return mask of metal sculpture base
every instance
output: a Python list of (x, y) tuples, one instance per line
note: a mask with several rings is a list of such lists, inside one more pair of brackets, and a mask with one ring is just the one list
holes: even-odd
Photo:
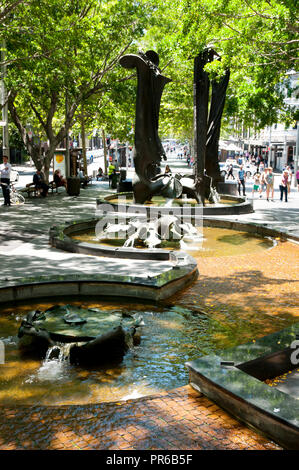
[[(212, 185), (212, 180), (209, 176), (205, 175), (203, 181), (196, 180), (195, 176), (180, 174), (176, 174), (175, 176), (163, 174), (155, 177), (149, 182), (141, 182), (137, 176), (133, 181), (133, 186), (134, 202), (138, 204), (143, 204), (147, 201), (151, 201), (152, 197), (157, 196), (162, 196), (169, 199), (181, 198), (184, 194), (188, 197), (196, 200), (198, 204), (201, 204), (201, 193), (203, 192), (206, 200), (207, 200), (211, 203), (215, 203), (219, 202), (219, 196), (216, 190)], [(204, 186), (204, 190), (202, 190), (202, 185)]]

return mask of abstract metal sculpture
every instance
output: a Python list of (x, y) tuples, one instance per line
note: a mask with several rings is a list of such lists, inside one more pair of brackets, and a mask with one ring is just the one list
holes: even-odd
[[(162, 93), (165, 86), (171, 80), (161, 74), (158, 67), (159, 63), (159, 57), (157, 53), (153, 51), (148, 51), (144, 54), (139, 52), (139, 55), (129, 54), (121, 57), (120, 64), (127, 69), (136, 68), (138, 80), (137, 93), (135, 127), (135, 146), (133, 155), (136, 175), (133, 181), (133, 187), (135, 202), (143, 204), (147, 200), (157, 193), (161, 194), (168, 188), (171, 178), (168, 176), (162, 177), (156, 175), (160, 172), (159, 166), (163, 157), (166, 161), (166, 155), (158, 135), (158, 128), (160, 104)], [(181, 193), (179, 189), (176, 193)]]
[(149, 248), (155, 248), (161, 245), (163, 241), (175, 241), (179, 244), (183, 240), (187, 240), (191, 238), (193, 240), (199, 236), (196, 228), (190, 223), (180, 221), (178, 217), (171, 215), (163, 215), (160, 217), (146, 222), (132, 218), (126, 223), (119, 223), (117, 224), (109, 222), (102, 232), (96, 234), (98, 239), (109, 239), (109, 237), (115, 238), (116, 234), (118, 238), (127, 238), (123, 246), (126, 247), (134, 247), (137, 243)]
[[(194, 105), (194, 138), (195, 156), (196, 160), (195, 165), (195, 185), (202, 201), (204, 204), (204, 195), (205, 187), (202, 183), (205, 173), (211, 177), (214, 184), (221, 180), (220, 171), (218, 161), (218, 148), (219, 142), (221, 121), (225, 100), (226, 90), (228, 85), (230, 72), (226, 71), (224, 77), (217, 80), (210, 81), (208, 73), (204, 69), (206, 64), (215, 60), (220, 60), (219, 55), (212, 49), (208, 48), (194, 58), (194, 83), (193, 87)], [(212, 96), (209, 110), (209, 96), (210, 82), (212, 85)]]
[(158, 135), (159, 113), (162, 94), (164, 86), (172, 80), (162, 75), (158, 67), (159, 63), (159, 55), (153, 51), (137, 54), (128, 54), (121, 57), (120, 63), (123, 67), (131, 69), (136, 68), (138, 81), (137, 90), (135, 126), (135, 140), (134, 155), (135, 175), (133, 181), (134, 202), (142, 204), (150, 200), (155, 195), (160, 195), (169, 198), (177, 198), (185, 194), (204, 204), (206, 198), (212, 202), (216, 202), (212, 188), (212, 179), (205, 172), (205, 159), (208, 147), (213, 153), (218, 144), (220, 124), (228, 78), (219, 84), (213, 84), (212, 101), (209, 120), (208, 119), (209, 79), (207, 74), (204, 70), (204, 66), (212, 57), (212, 50), (207, 50), (195, 58), (194, 81), (195, 126), (196, 168), (194, 175), (177, 175), (161, 174), (160, 164), (163, 157), (166, 161), (166, 155)]

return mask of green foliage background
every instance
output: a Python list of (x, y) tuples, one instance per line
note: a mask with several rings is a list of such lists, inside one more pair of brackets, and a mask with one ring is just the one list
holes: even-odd
[[(96, 128), (102, 129), (114, 136), (132, 143), (135, 110), (136, 76), (121, 68), (118, 61), (123, 53), (154, 49), (160, 56), (160, 69), (173, 80), (165, 89), (162, 99), (160, 117), (160, 135), (170, 135), (183, 139), (192, 139), (193, 96), (192, 96), (193, 58), (206, 47), (213, 47), (222, 59), (207, 65), (206, 69), (212, 78), (218, 78), (228, 66), (231, 74), (223, 119), (223, 134), (229, 131), (233, 121), (258, 129), (279, 121), (290, 123), (298, 118), (296, 111), (285, 105), (282, 84), (288, 86), (288, 72), (296, 69), (298, 58), (298, 8), (296, 0), (117, 0), (4, 0), (0, 16), (0, 32), (2, 39), (2, 47), (6, 49), (7, 74), (5, 79), (8, 92), (13, 99), (13, 105), (24, 128), (30, 126), (41, 140), (49, 139), (54, 143), (66, 135), (67, 130), (80, 131), (83, 105), (87, 133)], [(71, 112), (67, 124), (65, 116), (66, 94)], [(26, 145), (26, 132), (21, 138)]]

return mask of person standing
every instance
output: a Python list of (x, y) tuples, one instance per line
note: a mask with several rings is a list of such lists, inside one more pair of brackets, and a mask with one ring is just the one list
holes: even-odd
[(111, 162), (108, 168), (108, 173), (109, 183), (109, 187), (111, 186), (111, 182), (112, 176), (113, 171), (116, 170), (116, 169), (113, 163)]
[(116, 172), (115, 168), (112, 172), (111, 177), (111, 188), (113, 189), (117, 189), (118, 175)]
[(297, 190), (299, 191), (299, 167), (296, 173), (297, 186)]
[(242, 184), (243, 192), (243, 196), (245, 196), (246, 195), (245, 190), (245, 172), (243, 168), (243, 164), (242, 166), (241, 164), (240, 169), (238, 172), (238, 191), (240, 196), (241, 194), (241, 186)]
[(268, 167), (267, 170), (267, 172), (265, 176), (266, 188), (266, 197), (268, 202), (269, 200), (270, 190), (272, 195), (271, 198), (272, 203), (274, 200), (274, 175), (272, 169), (272, 167)]
[(9, 206), (11, 205), (10, 196), (10, 180), (11, 166), (9, 162), (8, 163), (8, 158), (7, 156), (3, 156), (3, 162), (0, 166), (0, 172), (1, 186), (3, 194), (4, 200), (4, 204), (5, 206)]
[(288, 194), (290, 194), (291, 189), (292, 175), (292, 170), (290, 166), (287, 166), (286, 169), (287, 172), (288, 170), (288, 182), (287, 186), (288, 190)]
[(260, 185), (259, 197), (262, 198), (262, 194), (263, 190), (266, 190), (266, 178), (265, 180), (267, 173), (267, 169), (263, 169), (262, 174), (261, 172)]
[(260, 181), (260, 177), (261, 177), (260, 173), (255, 173), (254, 178), (254, 182), (252, 190), (252, 200), (254, 197), (254, 193), (259, 191)]
[(288, 179), (289, 175), (288, 170), (284, 170), (282, 174), (279, 187), (280, 189), (280, 201), (284, 200), (283, 199), (283, 194), (285, 194), (285, 202), (287, 202), (288, 190)]

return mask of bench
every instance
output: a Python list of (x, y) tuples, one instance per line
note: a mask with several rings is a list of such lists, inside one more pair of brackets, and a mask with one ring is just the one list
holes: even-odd
[[(37, 189), (36, 188), (34, 183), (30, 183), (26, 185), (26, 187), (20, 190), (23, 193), (27, 193), (28, 198), (29, 197), (32, 195), (36, 197), (40, 194), (40, 191)], [(58, 192), (58, 188), (54, 182), (55, 181), (51, 181), (50, 183), (49, 181), (49, 192), (50, 190), (53, 195), (53, 193), (55, 190), (57, 194)]]
[(86, 176), (88, 177), (84, 177), (84, 182), (83, 179), (80, 183), (81, 187), (85, 187), (89, 184), (92, 184), (92, 177), (90, 176)]
[[(40, 191), (36, 188), (34, 183), (30, 183), (26, 185), (26, 187), (21, 189), (20, 192), (25, 193), (27, 193), (27, 197), (28, 195), (29, 199), (32, 194), (35, 198), (36, 197), (40, 194)], [(58, 194), (58, 188), (64, 186), (56, 186), (55, 182), (51, 181), (48, 185), (49, 186), (49, 190), (53, 195), (54, 191)], [(82, 180), (81, 184), (82, 188), (88, 184), (92, 184), (92, 177), (88, 176), (84, 182)]]

